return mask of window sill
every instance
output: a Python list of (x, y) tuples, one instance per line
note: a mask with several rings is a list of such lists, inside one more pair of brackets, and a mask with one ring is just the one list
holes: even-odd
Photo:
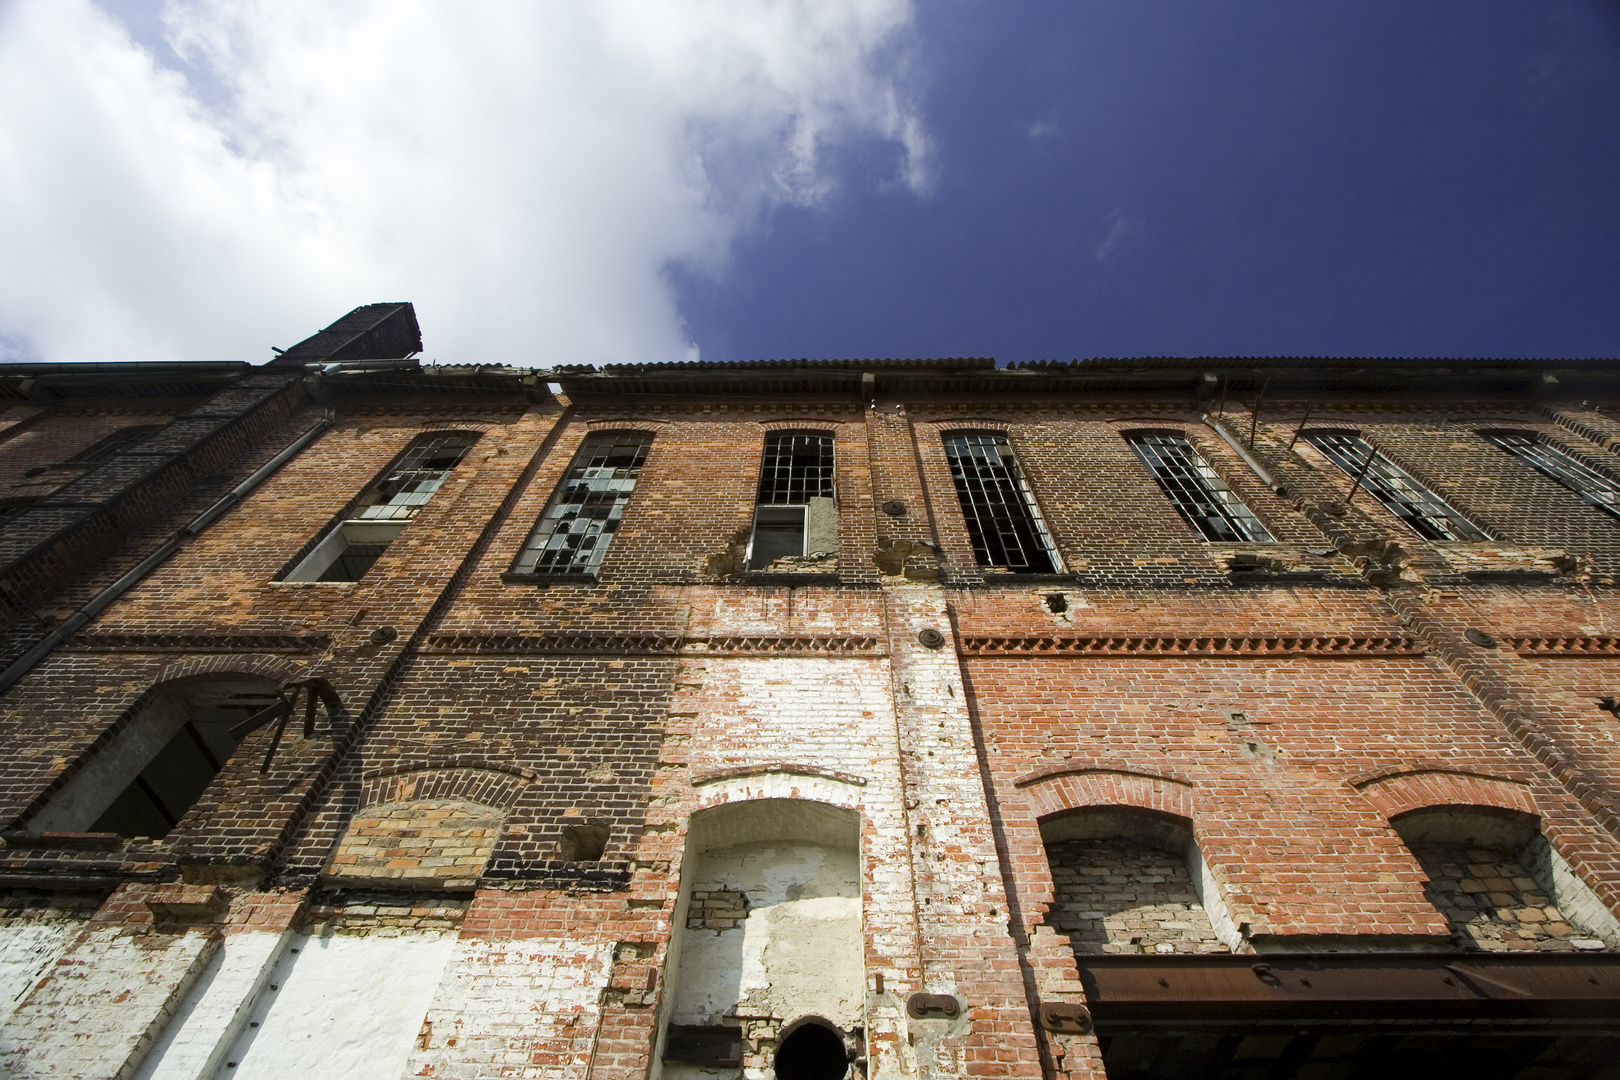
[(597, 575), (590, 573), (542, 574), (509, 571), (501, 574), (501, 581), (506, 584), (541, 586), (561, 584), (595, 584), (598, 580)]
[(276, 580), (263, 583), (266, 587), (279, 588), (341, 588), (348, 589), (357, 586), (361, 581), (294, 581)]
[(792, 571), (762, 571), (745, 571), (738, 580), (743, 584), (799, 587), (809, 585), (821, 585), (836, 586), (841, 582), (838, 573), (819, 571), (796, 572)]
[(1057, 573), (1018, 573), (986, 567), (981, 569), (985, 584), (1013, 586), (1047, 584), (1078, 584), (1080, 575), (1071, 572)]

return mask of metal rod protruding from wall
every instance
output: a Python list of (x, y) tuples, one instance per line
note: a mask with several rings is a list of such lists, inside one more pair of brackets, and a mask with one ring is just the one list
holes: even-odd
[(1371, 464), (1378, 453), (1377, 449), (1369, 442), (1370, 453), (1356, 475), (1354, 483), (1350, 492), (1345, 499), (1345, 505), (1348, 506), (1361, 485), (1364, 478)]

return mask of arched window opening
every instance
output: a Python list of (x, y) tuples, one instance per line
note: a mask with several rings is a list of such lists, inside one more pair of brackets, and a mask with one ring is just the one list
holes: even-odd
[(1613, 916), (1548, 844), (1534, 815), (1487, 807), (1440, 807), (1416, 810), (1396, 817), (1391, 823), (1426, 872), (1426, 898), (1449, 920), (1455, 944), (1469, 950), (1558, 952), (1595, 951), (1620, 946), (1620, 929)]
[(1066, 936), (1076, 954), (1223, 953), (1229, 951), (1204, 904), (1206, 872), (1188, 824), (1182, 819), (1147, 811), (1108, 808), (1058, 816), (1042, 822), (1041, 829), (1053, 882), (1054, 897), (1044, 922)]
[(155, 692), (121, 733), (82, 767), (40, 813), (27, 824), (34, 831), (109, 832), (128, 837), (165, 837), (234, 754), (240, 740), (231, 734), (231, 728), (279, 699), (279, 684), (259, 677), (233, 674), (207, 677), (172, 684)]
[(811, 1021), (797, 1026), (780, 1039), (774, 1061), (774, 1069), (777, 1080), (842, 1080), (849, 1068), (849, 1056), (843, 1038), (827, 1024)]
[(855, 812), (808, 800), (768, 799), (727, 804), (695, 814), (689, 836), (665, 1008), (667, 1026), (661, 1054), (664, 1080), (709, 1080), (777, 1067), (777, 1076), (800, 1080), (837, 1080), (849, 1061), (840, 1031), (851, 1033), (863, 1025), (865, 991), (858, 818)]

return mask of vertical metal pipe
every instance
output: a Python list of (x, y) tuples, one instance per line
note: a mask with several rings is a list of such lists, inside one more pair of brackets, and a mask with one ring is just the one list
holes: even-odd
[(1269, 378), (1264, 381), (1256, 399), (1251, 415), (1251, 429), (1249, 434), (1248, 443), (1249, 448), (1253, 450), (1257, 429), (1258, 417), (1265, 392), (1269, 386)]
[(1295, 432), (1288, 445), (1287, 449), (1291, 452), (1299, 438), (1302, 431), (1309, 419), (1315, 405), (1308, 406)]
[(1344, 501), (1347, 507), (1361, 485), (1366, 473), (1379, 451), (1369, 443), (1369, 454), (1357, 474), (1352, 489)]

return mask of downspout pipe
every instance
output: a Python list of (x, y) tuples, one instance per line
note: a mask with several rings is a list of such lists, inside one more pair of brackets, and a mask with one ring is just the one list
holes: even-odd
[(30, 650), (0, 673), (0, 694), (5, 693), (57, 648), (116, 600), (146, 577), (189, 541), (202, 533), (296, 455), (306, 448), (332, 425), (334, 419), (328, 414), (235, 488), (182, 528), (138, 564), (73, 613)]
[(1231, 447), (1260, 480), (1264, 483), (1279, 497), (1288, 497), (1289, 491), (1286, 485), (1278, 480), (1248, 449), (1243, 446), (1240, 438), (1232, 432), (1222, 419), (1206, 413), (1201, 419), (1210, 427)]

